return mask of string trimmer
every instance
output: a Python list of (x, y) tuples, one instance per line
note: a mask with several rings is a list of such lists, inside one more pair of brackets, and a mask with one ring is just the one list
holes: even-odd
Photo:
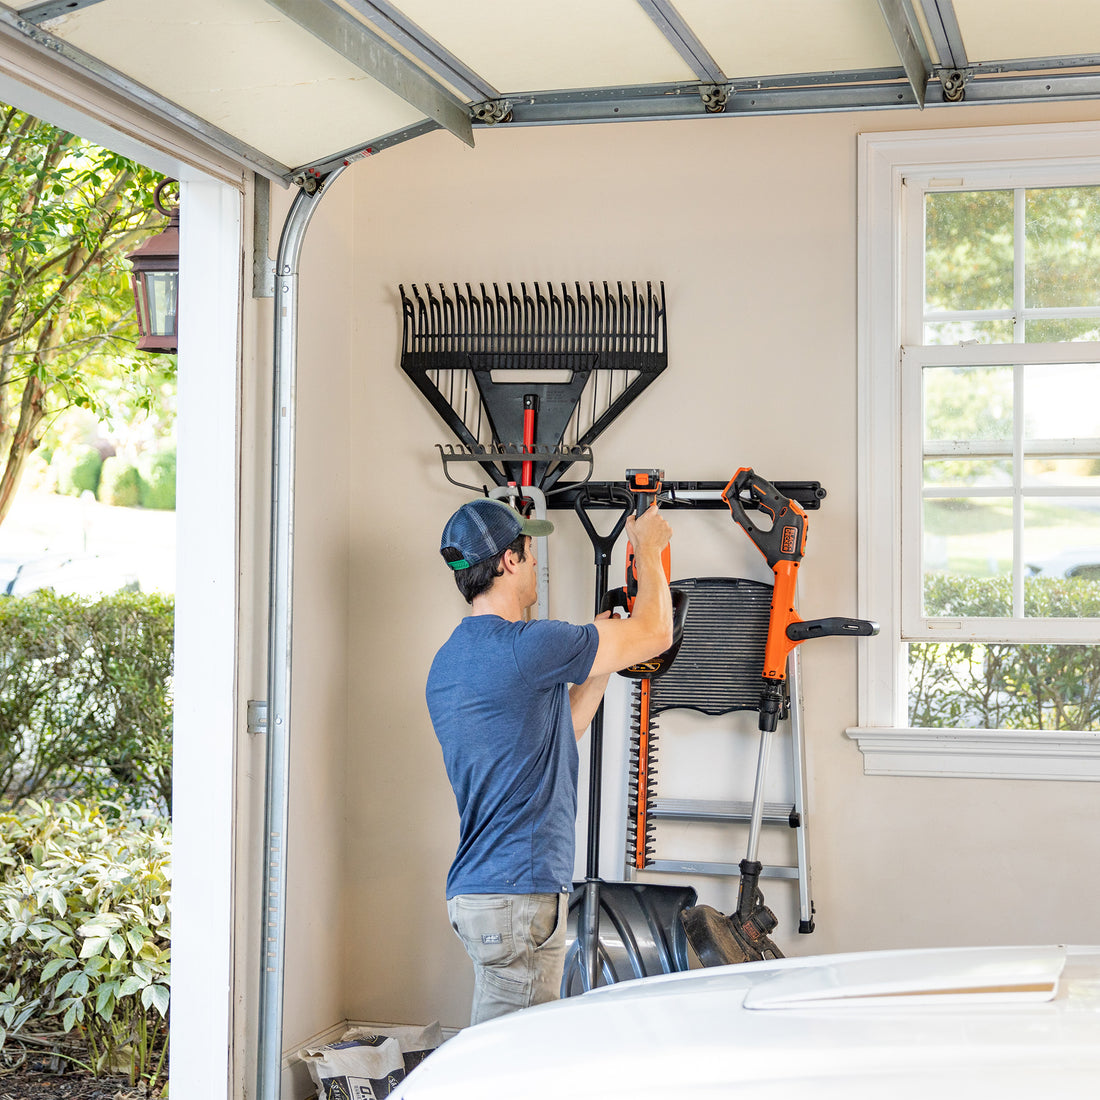
[[(788, 712), (787, 660), (794, 647), (811, 638), (831, 636), (870, 636), (878, 633), (878, 625), (870, 621), (838, 617), (803, 621), (794, 608), (797, 572), (805, 552), (809, 521), (803, 508), (749, 468), (740, 468), (721, 493), (733, 516), (766, 559), (775, 576), (764, 657), (759, 712), (760, 744), (746, 858), (739, 863), (740, 877), (737, 909), (727, 917), (709, 906), (696, 906), (680, 915), (689, 941), (703, 965), (719, 965), (783, 957), (770, 935), (779, 922), (765, 903), (758, 883), (763, 867), (756, 857), (763, 814), (764, 783), (772, 733)], [(770, 517), (770, 528), (760, 528), (747, 516), (746, 503)]]

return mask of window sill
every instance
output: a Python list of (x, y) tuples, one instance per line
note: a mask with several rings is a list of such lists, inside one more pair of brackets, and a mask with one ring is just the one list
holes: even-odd
[(1093, 732), (1053, 732), (1004, 730), (854, 727), (845, 731), (862, 752), (865, 775), (1100, 781), (1100, 734)]

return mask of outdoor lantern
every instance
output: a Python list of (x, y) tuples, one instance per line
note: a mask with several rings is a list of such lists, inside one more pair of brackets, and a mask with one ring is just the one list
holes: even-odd
[(165, 178), (158, 186), (154, 195), (154, 206), (169, 219), (168, 226), (160, 233), (148, 239), (126, 257), (132, 264), (131, 277), (140, 333), (137, 349), (144, 351), (172, 353), (177, 351), (177, 316), (179, 265), (179, 204), (169, 210), (164, 208), (161, 199), (163, 188), (177, 181)]

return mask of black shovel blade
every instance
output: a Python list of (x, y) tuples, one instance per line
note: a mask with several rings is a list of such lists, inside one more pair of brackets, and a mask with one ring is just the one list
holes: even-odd
[[(697, 891), (692, 887), (655, 884), (599, 882), (599, 985), (608, 985), (631, 979), (688, 970), (690, 965), (686, 937), (680, 918), (681, 912), (697, 903)], [(574, 883), (569, 903), (565, 967), (561, 991), (562, 998), (583, 993), (584, 962), (581, 944), (578, 939), (586, 883)]]

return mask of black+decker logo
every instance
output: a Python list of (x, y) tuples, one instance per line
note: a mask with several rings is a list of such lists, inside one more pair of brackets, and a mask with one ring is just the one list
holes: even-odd
[(797, 533), (797, 527), (791, 526), (785, 526), (782, 531), (781, 540), (781, 553), (788, 554), (794, 553), (796, 549)]

